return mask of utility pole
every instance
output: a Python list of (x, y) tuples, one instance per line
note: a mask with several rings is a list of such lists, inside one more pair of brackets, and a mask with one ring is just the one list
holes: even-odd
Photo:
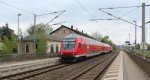
[(145, 49), (144, 45), (146, 44), (145, 37), (145, 3), (142, 3), (142, 55), (144, 60), (145, 58)]
[(137, 28), (136, 24), (137, 26), (136, 21), (132, 21), (135, 22), (135, 55), (136, 53), (136, 47), (137, 35)]
[(20, 12), (18, 15), (18, 55), (20, 52), (20, 44), (19, 33), (20, 29), (19, 24), (19, 16), (21, 16)]
[(35, 32), (36, 26), (36, 14), (34, 14), (34, 28), (33, 32), (34, 36), (34, 44), (35, 54), (36, 52), (36, 46), (37, 42), (36, 37), (36, 30)]
[(128, 34), (129, 36), (129, 45), (128, 43), (129, 47), (129, 52), (130, 50), (130, 34)]

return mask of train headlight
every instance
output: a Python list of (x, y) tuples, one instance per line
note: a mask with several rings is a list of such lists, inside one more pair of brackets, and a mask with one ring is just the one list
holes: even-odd
[(73, 55), (75, 54), (73, 53), (72, 53)]

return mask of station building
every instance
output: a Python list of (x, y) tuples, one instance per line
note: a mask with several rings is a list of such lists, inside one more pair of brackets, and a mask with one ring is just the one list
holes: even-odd
[[(35, 45), (34, 40), (34, 35), (30, 35), (26, 36), (26, 37), (22, 39), (21, 46), (22, 44), (21, 48), (22, 46), (21, 50), (22, 49), (21, 51), (26, 54), (29, 54), (36, 53), (36, 51), (37, 47), (33, 46)], [(48, 34), (46, 34), (47, 42), (47, 54), (52, 53), (58, 53), (60, 48), (61, 39), (55, 36)]]
[(91, 38), (93, 39), (94, 38), (85, 33), (83, 33), (83, 30), (81, 31), (78, 30), (78, 28), (74, 29), (73, 26), (69, 27), (62, 25), (62, 26), (58, 28), (52, 32), (51, 33), (51, 34), (60, 38), (63, 39), (64, 36), (71, 34), (75, 34), (80, 35)]

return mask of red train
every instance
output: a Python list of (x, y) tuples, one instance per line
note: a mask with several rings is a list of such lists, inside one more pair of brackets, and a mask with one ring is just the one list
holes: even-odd
[(82, 59), (85, 58), (92, 56), (97, 55), (101, 53), (106, 53), (112, 51), (112, 47), (109, 45), (98, 41), (90, 38), (74, 34), (70, 34), (70, 35), (65, 36), (61, 43), (60, 54), (61, 54), (61, 58), (64, 60), (72, 60), (70, 59), (76, 60), (82, 58)]

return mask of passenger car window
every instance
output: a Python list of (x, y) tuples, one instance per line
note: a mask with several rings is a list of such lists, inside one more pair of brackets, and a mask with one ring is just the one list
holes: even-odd
[(79, 43), (78, 48), (80, 48), (81, 47), (81, 43)]

